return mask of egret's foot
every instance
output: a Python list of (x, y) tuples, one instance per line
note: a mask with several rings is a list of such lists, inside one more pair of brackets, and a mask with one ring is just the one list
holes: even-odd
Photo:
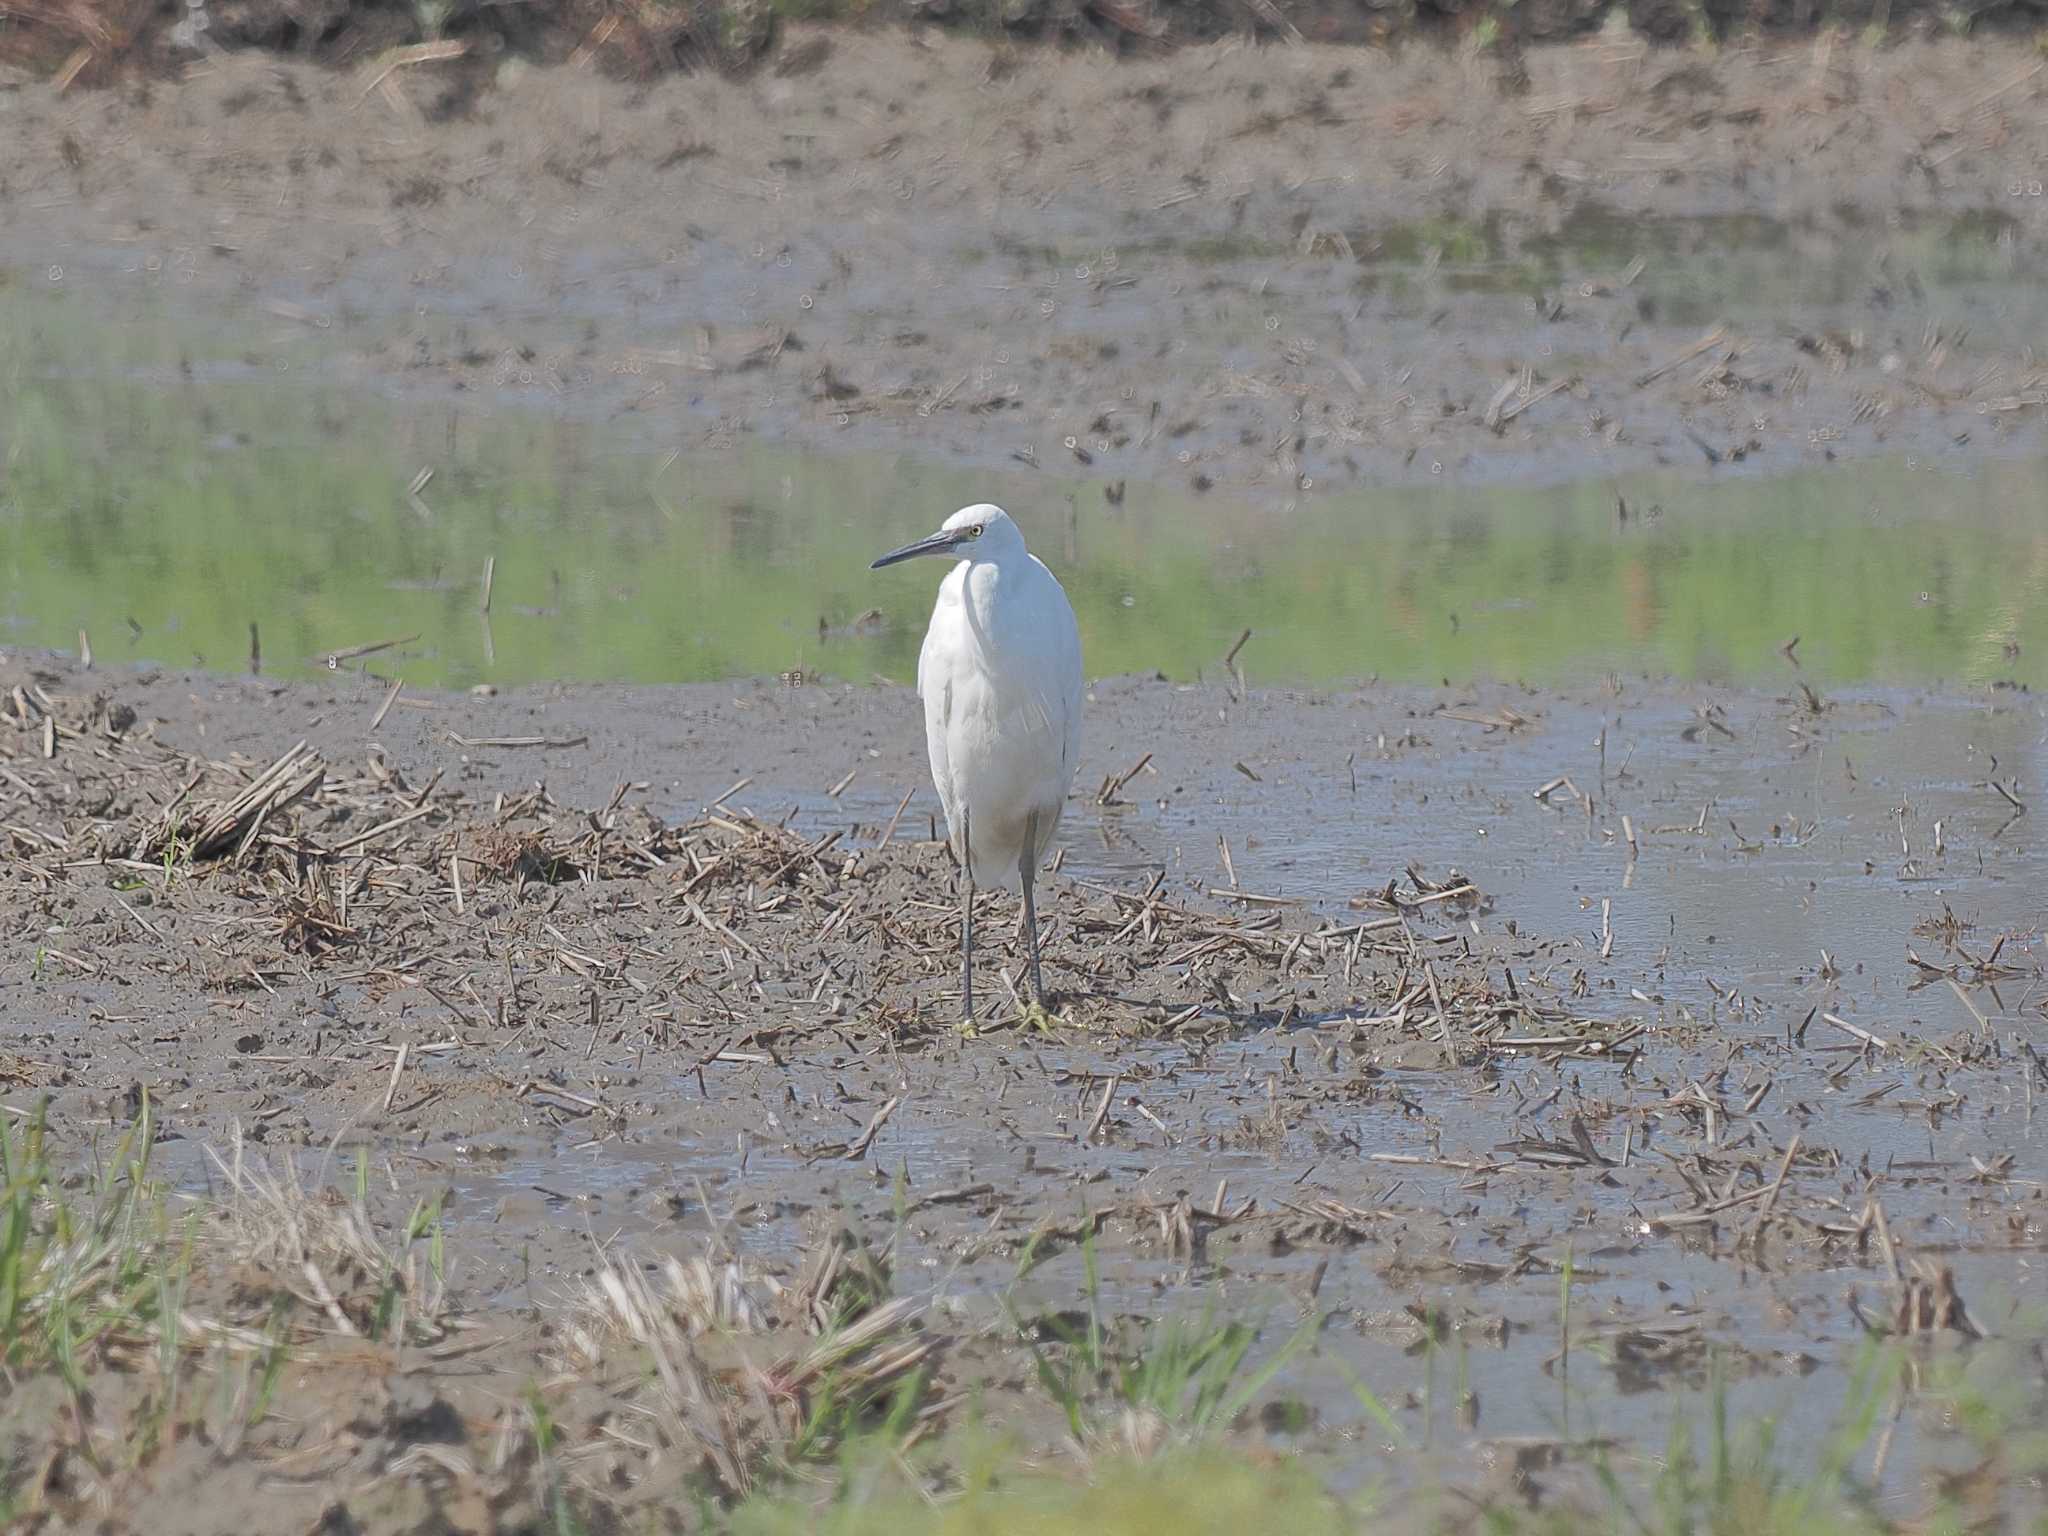
[(1026, 1026), (1047, 1034), (1072, 1026), (1059, 1014), (1051, 1010), (1043, 1001), (1033, 1000), (1025, 1003), (1020, 1014), (1020, 1022)]

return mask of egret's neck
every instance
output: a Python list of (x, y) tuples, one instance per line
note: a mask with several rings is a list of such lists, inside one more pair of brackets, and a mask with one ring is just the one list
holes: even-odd
[(983, 537), (971, 552), (964, 554), (963, 562), (971, 567), (986, 566), (1000, 573), (1021, 567), (1029, 560), (1028, 553), (1021, 540), (1014, 537), (1000, 542)]
[(1014, 610), (1031, 585), (1025, 569), (1032, 563), (1022, 547), (1014, 549), (979, 549), (956, 565), (953, 579), (949, 583), (975, 626), (1001, 626), (1004, 614)]

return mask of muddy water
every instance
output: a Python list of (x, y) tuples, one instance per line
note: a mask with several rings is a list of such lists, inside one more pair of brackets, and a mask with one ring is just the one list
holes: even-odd
[[(1854, 1379), (1860, 1333), (1845, 1298), (1883, 1289), (1856, 1255), (1792, 1245), (1745, 1258), (1652, 1219), (1686, 1202), (1669, 1168), (1697, 1146), (1669, 1114), (1669, 1100), (1701, 1081), (1754, 1105), (1713, 1144), (1765, 1156), (1794, 1132), (1841, 1163), (1816, 1177), (1852, 1216), (1871, 1177), (1912, 1251), (1949, 1262), (1979, 1321), (1999, 1332), (2035, 1327), (2038, 1245), (2022, 1212), (2047, 1171), (2023, 1063), (1956, 1069), (1952, 1053), (2037, 1032), (2046, 860), (2035, 828), (1989, 782), (2039, 803), (2045, 720), (2032, 698), (2011, 692), (1803, 691), (1788, 664), (1785, 691), (1630, 686), (1579, 693), (1257, 695), (1240, 705), (1214, 687), (1185, 694), (1215, 719), (1210, 741), (1188, 710), (1144, 705), (1169, 684), (1106, 686), (1097, 707), (1119, 750), (1157, 752), (1119, 810), (1077, 803), (1062, 833), (1067, 874), (1129, 886), (1157, 867), (1190, 899), (1239, 888), (1339, 919), (1411, 861), (1436, 879), (1461, 871), (1488, 893), (1478, 914), (1416, 921), (1417, 930), (1495, 944), (1524, 977), (1583, 970), (1587, 1014), (1646, 1027), (1653, 1043), (1635, 1064), (1508, 1054), (1477, 1075), (1438, 1070), (1427, 1053), (1350, 1040), (1349, 1014), (1283, 982), (1240, 1001), (1266, 1011), (1267, 1028), (1200, 1045), (1013, 1034), (886, 1062), (828, 1045), (801, 1060), (657, 1082), (675, 1109), (627, 1140), (507, 1138), (502, 1161), (433, 1155), (477, 1228), (530, 1217), (661, 1244), (669, 1220), (791, 1263), (834, 1211), (896, 1238), (899, 1263), (968, 1326), (999, 1327), (1004, 1307), (1064, 1309), (1084, 1287), (1087, 1258), (1071, 1245), (1021, 1276), (1014, 1238), (1027, 1223), (1140, 1200), (1254, 1201), (1269, 1214), (1323, 1194), (1380, 1215), (1356, 1249), (1273, 1243), (1270, 1228), (1219, 1229), (1199, 1256), (1166, 1256), (1142, 1222), (1112, 1224), (1099, 1243), (1103, 1309), (1111, 1315), (1190, 1311), (1211, 1294), (1287, 1333), (1322, 1264), (1320, 1350), (1281, 1378), (1325, 1426), (1366, 1426), (1344, 1371), (1396, 1401), (1405, 1428), (1459, 1458), (1474, 1440), (1612, 1435), (1634, 1454), (1660, 1451), (1673, 1420), (1699, 1407), (1716, 1352), (1743, 1420), (1775, 1416), (1815, 1455)], [(747, 799), (792, 807), (806, 829), (871, 828), (894, 808), (892, 792), (802, 793), (809, 761), (758, 778)], [(1506, 1150), (1519, 1137), (1558, 1137), (1582, 1113), (1613, 1170), (1543, 1168)], [(806, 1151), (853, 1133), (882, 1098), (905, 1102), (858, 1171)], [(1945, 965), (2001, 942), (2007, 980), (1929, 983), (1906, 953)], [(1885, 1485), (1901, 1489), (1956, 1448), (1906, 1433), (1888, 1456)], [(1628, 1334), (1647, 1327), (1682, 1330), (1678, 1364), (1643, 1364)], [(1514, 931), (1577, 939), (1567, 958), (1519, 959)], [(1571, 1255), (1575, 1354), (1560, 1361), (1560, 1266)], [(1079, 1139), (1110, 1075), (1118, 1080), (1107, 1144)], [(1870, 1031), (1895, 1048), (1871, 1059), (1816, 1010)], [(1403, 1309), (1412, 1304), (1449, 1319), (1433, 1347)], [(2001, 1180), (1972, 1190), (1968, 1169), (2011, 1154)], [(516, 1301), (534, 1281), (508, 1262), (498, 1280)], [(1507, 731), (1444, 710), (1526, 721)], [(1936, 928), (1952, 912), (1960, 952)]]
[[(1277, 981), (1241, 1002), (1264, 1026), (1202, 1045), (1006, 1035), (896, 1060), (812, 1040), (785, 1068), (742, 1063), (683, 1078), (634, 1054), (575, 1068), (633, 1079), (665, 1108), (621, 1137), (526, 1122), (393, 1151), (401, 1174), (448, 1185), (474, 1293), (515, 1304), (566, 1285), (596, 1243), (739, 1234), (748, 1253), (792, 1262), (835, 1209), (898, 1237), (900, 1265), (971, 1325), (999, 1323), (1001, 1304), (1069, 1306), (1085, 1262), (1071, 1246), (1020, 1279), (1017, 1229), (1127, 1197), (1256, 1199), (1266, 1213), (1318, 1193), (1382, 1215), (1359, 1247), (1290, 1249), (1254, 1223), (1217, 1231), (1201, 1257), (1169, 1257), (1131, 1226), (1102, 1237), (1103, 1306), (1156, 1316), (1212, 1293), (1287, 1328), (1321, 1261), (1322, 1352), (1285, 1378), (1328, 1426), (1363, 1423), (1334, 1357), (1437, 1440), (1609, 1432), (1654, 1449), (1683, 1399), (1643, 1388), (1703, 1383), (1704, 1365), (1641, 1371), (1611, 1339), (1622, 1324), (1690, 1325), (1729, 1362), (1738, 1413), (1781, 1413), (1813, 1444), (1849, 1383), (1857, 1334), (1844, 1294), (1882, 1284), (1844, 1251), (1735, 1258), (1649, 1220), (1689, 1201), (1661, 1154), (1693, 1150), (1662, 1106), (1696, 1080), (1767, 1092), (1726, 1141), (1772, 1149), (1796, 1130), (1841, 1158), (1836, 1195), (1852, 1220), (1873, 1169), (1905, 1240), (1954, 1264), (1963, 1294), (1997, 1328), (2038, 1283), (2039, 1224), (2007, 1219), (2047, 1172), (2020, 1068), (1948, 1076), (1942, 1042), (2037, 1032), (2044, 856), (2024, 804), (2048, 800), (2036, 688), (2048, 680), (2048, 462), (1954, 447), (1763, 475), (1729, 464), (1576, 481), (1451, 473), (1395, 489), (1215, 490), (1019, 464), (803, 451), (744, 434), (708, 440), (546, 405), (547, 378), (506, 381), (524, 403), (471, 408), (347, 374), (302, 319), (227, 337), (156, 298), (112, 308), (25, 275), (5, 288), (0, 604), (12, 641), (70, 649), (85, 630), (98, 659), (244, 669), (254, 625), (266, 674), (319, 674), (336, 651), (392, 640), (363, 664), (418, 688), (493, 683), (910, 676), (930, 583), (865, 561), (973, 498), (1008, 502), (1075, 597), (1094, 675), (1169, 679), (1100, 688), (1088, 774), (1155, 759), (1112, 811), (1079, 799), (1062, 835), (1065, 874), (1129, 886), (1162, 869), (1177, 890), (1227, 904), (1231, 886), (1334, 918), (1409, 865), (1478, 882), (1484, 907), (1416, 925), (1514, 949), (1518, 933), (1575, 940), (1587, 1014), (1645, 1028), (1656, 1045), (1634, 1064), (1511, 1055), (1474, 1074), (1352, 1036), (1345, 1005)], [(1587, 220), (1558, 231), (1559, 265), (1466, 227), (1347, 235), (1394, 312), (1423, 316), (1442, 292), (1511, 293), (1643, 246)], [(1864, 301), (1865, 266), (1757, 228), (1660, 231), (1644, 297), (1694, 324), (1803, 279), (1814, 302)], [(915, 780), (914, 753), (835, 796), (837, 741), (765, 769), (722, 741), (678, 772), (751, 774), (750, 798), (818, 830), (883, 824)], [(1941, 229), (1917, 264), (1990, 320), (2019, 314), (1994, 232), (1973, 244)], [(1976, 956), (2000, 940), (2016, 979), (1953, 991), (1904, 959), (1956, 960), (1930, 925), (1952, 911)], [(1578, 1111), (1617, 1168), (1555, 1170), (1500, 1150), (1517, 1136), (1559, 1137)], [(1220, 659), (1244, 628), (1253, 684), (1402, 683), (1342, 694), (1222, 691)], [(897, 1094), (906, 1102), (858, 1169), (817, 1153)], [(1572, 1254), (1582, 1337), (1570, 1366), (1556, 1360), (1564, 1254)], [(1221, 245), (1202, 260), (1253, 280), (1272, 252)], [(1867, 1064), (1820, 1010), (1899, 1045)], [(1108, 1075), (1119, 1078), (1105, 1145), (1080, 1137)], [(1444, 1342), (1424, 1349), (1407, 1304), (1448, 1313)], [(1971, 1161), (2008, 1155), (2007, 1181), (1964, 1189)], [(1468, 698), (1439, 679), (1526, 683)], [(1460, 1382), (1477, 1394), (1477, 1428), (1458, 1428)], [(1924, 1447), (1890, 1463), (1895, 1484), (1925, 1463)]]
[(2048, 463), (1956, 449), (1766, 475), (1680, 470), (1538, 486), (1460, 481), (1394, 489), (1300, 489), (1258, 497), (1022, 468), (970, 469), (892, 455), (803, 453), (756, 441), (658, 448), (638, 426), (569, 421), (541, 410), (398, 405), (297, 360), (304, 338), (203, 334), (153, 298), (112, 326), (85, 293), (0, 288), (9, 321), (0, 397), (8, 459), (0, 613), (16, 642), (71, 648), (84, 630), (98, 656), (240, 670), (254, 624), (265, 670), (293, 676), (352, 646), (402, 639), (378, 664), (421, 686), (568, 680), (680, 681), (776, 673), (908, 677), (929, 594), (914, 574), (870, 575), (866, 560), (970, 500), (995, 498), (1015, 509), (1076, 600), (1092, 672), (1213, 676), (1238, 633), (1255, 631), (1243, 665), (1263, 683), (1498, 677), (1555, 685), (1622, 671), (1741, 683), (1779, 678), (1787, 640), (1816, 683), (2048, 681)]

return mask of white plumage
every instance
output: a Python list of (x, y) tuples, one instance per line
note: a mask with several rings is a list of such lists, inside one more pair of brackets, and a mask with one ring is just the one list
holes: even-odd
[(1032, 878), (1056, 832), (1078, 760), (1083, 691), (1082, 653), (1073, 612), (1057, 579), (1027, 548), (1014, 522), (1000, 507), (980, 503), (955, 512), (934, 535), (875, 560), (875, 568), (919, 555), (946, 555), (958, 561), (942, 582), (920, 657), (918, 674), (933, 781), (947, 819), (949, 839), (966, 877), (963, 901), (963, 1008), (972, 1014), (972, 891), (979, 884), (1022, 890), (1035, 993), (1041, 1002)]

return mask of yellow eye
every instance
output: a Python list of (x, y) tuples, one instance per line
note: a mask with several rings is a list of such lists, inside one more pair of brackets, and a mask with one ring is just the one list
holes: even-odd
[(977, 524), (971, 526), (968, 530), (969, 537), (978, 538), (984, 533), (984, 525)]

